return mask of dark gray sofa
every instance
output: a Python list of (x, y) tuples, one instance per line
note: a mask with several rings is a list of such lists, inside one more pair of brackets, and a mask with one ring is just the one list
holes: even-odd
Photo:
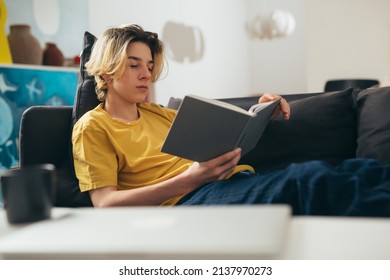
[[(324, 160), (335, 165), (345, 159), (356, 157), (374, 158), (384, 163), (390, 163), (390, 118), (387, 109), (390, 104), (390, 87), (361, 90), (351, 89), (335, 92), (307, 94), (293, 94), (284, 96), (290, 103), (292, 113), (289, 122), (279, 118), (271, 121), (255, 149), (243, 157), (241, 163), (251, 164), (256, 170), (261, 172), (283, 168), (291, 163), (302, 162), (310, 160)], [(88, 194), (79, 192), (72, 162), (70, 137), (73, 124), (72, 117), (73, 107), (34, 106), (26, 110), (22, 117), (20, 131), (20, 165), (25, 166), (40, 163), (52, 163), (56, 165), (58, 177), (56, 205), (69, 207), (92, 206)], [(258, 97), (240, 97), (221, 100), (246, 108), (258, 101)]]
[[(280, 118), (271, 121), (255, 149), (243, 157), (240, 162), (252, 165), (257, 171), (262, 172), (283, 168), (291, 163), (302, 162), (310, 160), (323, 160), (335, 165), (345, 159), (356, 157), (374, 158), (384, 163), (390, 163), (390, 116), (387, 111), (390, 104), (390, 87), (381, 87), (361, 90), (352, 88), (334, 92), (320, 93), (299, 93), (283, 95), (291, 105), (291, 118), (288, 122)], [(55, 205), (63, 207), (75, 207), (92, 206), (89, 195), (79, 191), (77, 179), (74, 172), (70, 137), (73, 124), (87, 111), (95, 107), (99, 102), (96, 97), (93, 78), (87, 75), (84, 70), (84, 63), (88, 60), (95, 37), (86, 31), (84, 38), (80, 69), (79, 81), (74, 106), (61, 107), (47, 106), (37, 106), (27, 109), (22, 116), (20, 128), (20, 153), (19, 158), (21, 167), (33, 164), (44, 163), (53, 163), (57, 168), (57, 190)], [(246, 109), (258, 101), (258, 97), (236, 97), (222, 100), (239, 106)]]

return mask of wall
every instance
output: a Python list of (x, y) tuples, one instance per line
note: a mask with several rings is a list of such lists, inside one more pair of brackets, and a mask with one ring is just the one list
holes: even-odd
[(9, 33), (9, 26), (12, 24), (29, 24), (33, 35), (38, 39), (43, 48), (47, 42), (53, 42), (57, 44), (66, 57), (73, 57), (79, 54), (82, 43), (82, 36), (84, 32), (88, 27), (89, 22), (88, 15), (88, 0), (4, 0), (8, 14), (6, 25), (6, 32)]
[(283, 93), (306, 92), (307, 76), (307, 61), (305, 41), (305, 9), (303, 0), (275, 0), (271, 1), (267, 0), (247, 0), (248, 7), (247, 19), (250, 20), (259, 14), (268, 13), (275, 9), (280, 9), (288, 11), (295, 17), (296, 24), (296, 28), (293, 34), (288, 37), (271, 40), (251, 40), (249, 43), (250, 69), (251, 77), (251, 88), (252, 92), (272, 92)]
[[(390, 10), (390, 0), (331, 0), (327, 1), (315, 0), (232, 0), (197, 1), (187, 0), (144, 1), (140, 3), (133, 1), (116, 0), (119, 7), (127, 7), (128, 13), (119, 13), (114, 9), (108, 12), (102, 11), (96, 3), (104, 5), (104, 0), (99, 0), (90, 7), (91, 27), (98, 31), (103, 30), (107, 23), (113, 24), (127, 22), (137, 22), (160, 33), (165, 22), (171, 20), (198, 27), (203, 31), (206, 45), (203, 59), (195, 63), (178, 63), (168, 58), (169, 75), (156, 85), (156, 100), (164, 105), (170, 95), (180, 97), (187, 93), (195, 93), (211, 97), (251, 95), (260, 92), (276, 92), (283, 93), (315, 91), (322, 91), (325, 83), (328, 79), (347, 78), (375, 78), (384, 83), (389, 81), (390, 65), (390, 18), (387, 14)], [(273, 9), (284, 9), (290, 11), (296, 18), (296, 31), (289, 37), (271, 41), (250, 40), (245, 30), (245, 24), (257, 14), (267, 12)], [(144, 12), (146, 6), (152, 7)]]
[(163, 32), (164, 25), (169, 21), (201, 29), (204, 40), (204, 51), (202, 59), (192, 62), (187, 61), (179, 62), (167, 57), (169, 71), (165, 78), (157, 82), (155, 99), (157, 103), (167, 104), (170, 96), (181, 97), (188, 93), (197, 94), (214, 98), (230, 96), (239, 96), (246, 95), (251, 91), (247, 49), (247, 40), (244, 27), (246, 7), (241, 0), (168, 0), (160, 1), (146, 0), (142, 1), (134, 0), (115, 0), (115, 5), (109, 5), (119, 9), (107, 9), (105, 0), (90, 0), (90, 21), (91, 31), (100, 34), (107, 26), (126, 23), (138, 23), (146, 29), (157, 32), (161, 36)]
[(390, 71), (390, 1), (386, 0), (305, 0), (306, 16), (306, 29), (307, 71), (307, 91), (316, 91), (322, 89), (326, 80), (341, 78), (371, 78), (378, 79), (383, 83), (388, 82)]
[[(156, 84), (155, 102), (166, 104), (170, 96), (181, 97), (188, 93), (193, 93), (215, 98), (222, 97), (245, 96), (264, 91), (285, 93), (292, 92), (321, 91), (327, 79), (339, 78), (375, 78), (383, 82), (390, 82), (390, 18), (388, 14), (390, 10), (390, 1), (386, 0), (214, 0), (159, 0), (112, 0), (109, 4), (104, 0), (71, 0), (78, 6), (86, 9), (74, 9), (75, 20), (70, 22), (83, 26), (97, 36), (108, 26), (126, 23), (138, 23), (148, 30), (156, 31), (164, 41), (176, 37), (182, 40), (183, 45), (187, 44), (187, 33), (178, 32), (176, 36), (171, 36), (167, 39), (163, 35), (167, 21), (184, 29), (188, 27), (194, 30), (200, 30), (204, 40), (201, 57), (191, 61), (187, 58), (179, 61), (168, 54), (167, 59), (169, 70), (165, 78)], [(249, 40), (244, 25), (257, 13), (270, 11), (275, 8), (288, 10), (296, 17), (296, 30), (290, 37), (273, 41)], [(67, 42), (78, 50), (81, 44), (80, 30), (76, 32), (63, 31), (67, 36)], [(22, 14), (18, 11), (8, 9), (8, 18), (20, 18)], [(64, 0), (32, 0), (31, 3), (54, 1), (62, 5), (69, 2)], [(6, 4), (19, 2), (28, 3), (23, 0), (5, 0)], [(73, 11), (64, 11), (65, 6), (61, 6), (62, 15), (70, 15)], [(40, 19), (41, 23), (50, 19), (50, 17)], [(28, 9), (24, 9), (23, 14), (29, 14)], [(39, 14), (51, 14), (50, 10)]]

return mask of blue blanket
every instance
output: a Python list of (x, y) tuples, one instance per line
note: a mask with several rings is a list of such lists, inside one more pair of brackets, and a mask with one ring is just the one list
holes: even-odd
[(390, 217), (390, 165), (385, 165), (370, 159), (350, 159), (343, 161), (340, 165), (334, 166), (322, 161), (313, 161), (297, 164), (292, 164), (282, 170), (254, 174), (247, 172), (238, 173), (230, 179), (213, 182), (205, 185), (183, 197), (176, 205), (215, 205), (238, 204), (290, 204), (294, 215), (319, 215), (342, 216), (375, 216)]

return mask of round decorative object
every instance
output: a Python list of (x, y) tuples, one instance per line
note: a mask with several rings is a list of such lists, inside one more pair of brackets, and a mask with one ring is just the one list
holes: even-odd
[(61, 50), (59, 49), (55, 43), (52, 43), (48, 42), (43, 52), (43, 65), (58, 66), (63, 66), (64, 64), (65, 59), (63, 54)]
[(272, 32), (274, 37), (283, 37), (290, 36), (293, 32), (295, 29), (296, 25), (295, 20), (293, 16), (290, 12), (282, 10), (275, 10), (271, 13), (270, 18), (272, 28)]
[(10, 32), (8, 36), (9, 47), (10, 47), (13, 63), (41, 65), (42, 63), (43, 51), (38, 40), (31, 34), (31, 29), (29, 25), (23, 24), (19, 24), (15, 25), (10, 25)]
[(294, 17), (290, 12), (282, 10), (273, 10), (272, 12), (265, 14), (259, 14), (251, 21), (247, 23), (247, 30), (249, 34), (252, 38), (265, 39), (273, 39), (286, 37), (291, 35), (294, 31), (296, 27), (296, 23)]

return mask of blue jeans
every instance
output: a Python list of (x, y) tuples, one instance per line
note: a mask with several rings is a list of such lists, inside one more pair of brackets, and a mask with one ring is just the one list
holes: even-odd
[(228, 179), (207, 184), (184, 196), (176, 205), (220, 205), (243, 204), (290, 204), (294, 215), (369, 216), (379, 216), (390, 217), (390, 165), (385, 165), (369, 159), (350, 159), (344, 161), (338, 166), (333, 166), (321, 161), (313, 161), (297, 164), (292, 164), (282, 170), (254, 174), (247, 172), (241, 172)]

